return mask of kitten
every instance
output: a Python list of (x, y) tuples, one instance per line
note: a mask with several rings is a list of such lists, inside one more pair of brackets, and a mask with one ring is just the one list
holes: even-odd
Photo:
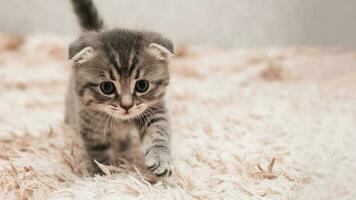
[(98, 15), (92, 0), (72, 0), (75, 12), (79, 20), (83, 33), (79, 39), (70, 44), (69, 51), (69, 58), (72, 62), (72, 72), (66, 99), (65, 121), (81, 136), (88, 154), (91, 159), (90, 171), (94, 174), (103, 174), (94, 161), (108, 165), (113, 164), (117, 152), (128, 146), (128, 135), (133, 130), (137, 130), (141, 141), (146, 167), (157, 176), (169, 176), (172, 172), (172, 168), (169, 144), (170, 140), (170, 127), (164, 99), (166, 88), (169, 82), (169, 60), (174, 51), (172, 42), (155, 32), (134, 31), (121, 29), (103, 30), (103, 22)]

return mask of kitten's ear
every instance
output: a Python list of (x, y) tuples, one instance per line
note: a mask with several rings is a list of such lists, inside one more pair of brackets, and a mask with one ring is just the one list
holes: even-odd
[(176, 55), (168, 49), (166, 47), (156, 43), (150, 43), (148, 49), (150, 54), (156, 57), (156, 59), (161, 60), (166, 60), (174, 55)]
[(164, 37), (157, 33), (153, 32), (146, 32), (146, 33), (150, 39), (149, 50), (155, 54), (153, 55), (158, 55), (158, 58), (161, 59), (166, 59), (171, 56), (174, 55), (175, 55), (174, 48), (172, 41)]
[(92, 47), (86, 47), (80, 51), (71, 58), (69, 59), (76, 64), (82, 64), (86, 62), (92, 58), (94, 57), (94, 51)]
[(153, 39), (153, 41), (152, 42), (162, 46), (166, 48), (169, 52), (174, 55), (175, 54), (174, 50), (174, 46), (171, 40), (168, 39), (158, 34), (154, 34)]
[(68, 55), (70, 60), (74, 63), (77, 64), (81, 64), (86, 62), (92, 58), (94, 57), (94, 51), (92, 47), (80, 41), (75, 41), (77, 42), (72, 43), (69, 47)]

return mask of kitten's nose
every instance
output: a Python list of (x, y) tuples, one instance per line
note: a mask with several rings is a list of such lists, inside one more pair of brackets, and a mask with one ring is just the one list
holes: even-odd
[(126, 110), (126, 113), (132, 106), (133, 108), (133, 104), (120, 104), (120, 108), (121, 107)]

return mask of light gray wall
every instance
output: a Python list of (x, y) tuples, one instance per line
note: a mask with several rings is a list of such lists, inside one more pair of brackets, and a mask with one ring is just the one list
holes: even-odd
[[(142, 28), (156, 30), (166, 35), (179, 43), (190, 43), (204, 45), (211, 45), (245, 47), (268, 46), (305, 45), (343, 45), (352, 46), (356, 45), (356, 0), (95, 0), (98, 7), (109, 27), (121, 26), (131, 28)], [(71, 11), (69, 0), (0, 0), (0, 31), (22, 34), (27, 34), (41, 32), (51, 32), (68, 36), (73, 36), (79, 32), (75, 18)]]

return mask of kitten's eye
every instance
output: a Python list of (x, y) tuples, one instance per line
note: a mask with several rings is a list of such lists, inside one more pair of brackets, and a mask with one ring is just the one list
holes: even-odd
[(149, 86), (149, 82), (146, 80), (138, 80), (136, 83), (135, 87), (136, 91), (142, 93), (148, 90)]
[(115, 87), (113, 83), (111, 82), (102, 82), (99, 87), (101, 91), (102, 92), (107, 95), (113, 94), (115, 90)]

